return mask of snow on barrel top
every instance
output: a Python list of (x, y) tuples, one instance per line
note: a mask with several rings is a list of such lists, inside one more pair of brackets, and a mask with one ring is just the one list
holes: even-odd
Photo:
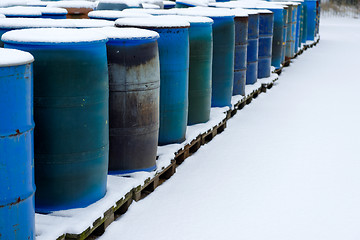
[(40, 10), (31, 8), (32, 7), (27, 7), (15, 6), (17, 7), (0, 8), (0, 13), (1, 13), (8, 17), (15, 16), (26, 16), (35, 17), (39, 17), (43, 14), (42, 13)]
[(79, 29), (45, 28), (40, 29), (27, 29), (10, 31), (6, 33), (2, 36), (2, 41), (6, 43), (11, 43), (22, 44), (20, 43), (38, 45), (68, 44), (81, 43), (94, 42), (107, 41), (107, 37), (105, 35), (93, 30), (89, 29)]
[(88, 16), (91, 18), (107, 19), (111, 19), (115, 20), (119, 18), (123, 18), (146, 17), (152, 17), (152, 15), (145, 12), (127, 12), (115, 10), (100, 10), (96, 11), (92, 11), (88, 13)]
[(176, 3), (183, 4), (190, 6), (200, 6), (207, 7), (209, 3), (209, 1), (207, 0), (176, 0)]
[(129, 7), (139, 7), (140, 5), (140, 1), (136, 0), (98, 0), (99, 4), (125, 4)]
[(48, 4), (47, 7), (52, 7), (69, 8), (82, 8), (95, 9), (97, 4), (96, 2), (82, 1), (57, 1)]
[(249, 10), (240, 8), (237, 8), (229, 10), (236, 16), (234, 17), (248, 17), (251, 12), (251, 10), (249, 13)]
[(105, 35), (109, 40), (115, 39), (130, 40), (146, 40), (157, 39), (160, 37), (158, 33), (154, 31), (144, 29), (134, 28), (124, 28), (110, 27), (107, 27), (103, 28), (99, 28), (95, 30), (98, 31)]
[(189, 25), (196, 24), (213, 24), (214, 22), (211, 18), (207, 17), (197, 16), (177, 15), (171, 15), (173, 16), (168, 16), (170, 17), (177, 18), (188, 21), (191, 24)]
[(206, 7), (196, 7), (192, 8), (186, 8), (177, 10), (177, 14), (180, 15), (199, 16), (212, 17), (210, 18), (217, 17), (234, 17), (234, 14), (228, 9), (222, 9)]
[(0, 48), (0, 67), (5, 67), (22, 65), (33, 62), (34, 60), (33, 56), (29, 53), (27, 52), (14, 49), (10, 49)]
[(5, 15), (0, 13), (0, 18), (6, 18), (6, 16)]
[(170, 16), (153, 16), (155, 17), (147, 18), (128, 18), (119, 19), (115, 21), (115, 26), (120, 27), (136, 27), (155, 28), (186, 28), (190, 27), (190, 23), (187, 21), (179, 18), (175, 18)]
[(67, 10), (63, 8), (53, 7), (25, 7), (28, 8), (35, 9), (40, 11), (43, 14), (67, 14), (68, 12)]
[(114, 22), (112, 21), (105, 20), (99, 19), (61, 19), (57, 20), (54, 21), (57, 21), (65, 27), (63, 28), (96, 28), (103, 27), (114, 26)]

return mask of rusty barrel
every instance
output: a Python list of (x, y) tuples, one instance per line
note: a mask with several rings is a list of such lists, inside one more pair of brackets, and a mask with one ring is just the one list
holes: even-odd
[(0, 239), (12, 239), (16, 240), (29, 239), (35, 239), (34, 222), (35, 215), (34, 204), (34, 193), (35, 189), (34, 180), (34, 165), (33, 158), (34, 154), (33, 145), (33, 131), (34, 127), (33, 114), (33, 92), (32, 63), (34, 59), (31, 54), (13, 49), (0, 49), (0, 125), (0, 233)]
[(189, 64), (189, 34), (188, 29), (190, 25), (188, 21), (162, 16), (157, 16), (149, 18), (124, 18), (116, 20), (115, 25), (118, 27), (137, 27), (155, 31), (161, 36), (158, 41), (160, 65), (160, 118), (159, 137), (158, 144), (163, 145), (173, 143), (178, 143), (184, 141), (186, 132), (188, 111), (188, 86)]
[(109, 174), (121, 174), (139, 171), (153, 171), (156, 167), (156, 161), (158, 138), (159, 122), (160, 69), (159, 60), (158, 45), (157, 40), (160, 36), (156, 32), (144, 29), (107, 27), (107, 28), (98, 29), (108, 37), (107, 48), (109, 78)]
[(247, 56), (248, 34), (248, 20), (249, 16), (248, 15), (247, 10), (238, 9), (233, 12), (235, 16), (234, 20), (235, 22), (235, 44), (234, 67), (234, 76), (233, 95), (240, 95), (244, 96), (245, 94), (246, 77), (247, 65)]
[(37, 188), (35, 196), (36, 212), (49, 212), (74, 208), (84, 207), (102, 198), (106, 192), (108, 165), (108, 145), (109, 141), (108, 114), (108, 74), (106, 48), (107, 37), (93, 30), (75, 29), (25, 29), (11, 31), (4, 34), (2, 38), (6, 48), (14, 48), (30, 52), (36, 60), (34, 64), (34, 118), (36, 125), (34, 133), (35, 167), (35, 181)]

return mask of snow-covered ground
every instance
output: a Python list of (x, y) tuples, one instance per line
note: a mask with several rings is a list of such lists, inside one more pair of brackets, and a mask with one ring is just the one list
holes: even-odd
[(220, 240), (224, 239), (265, 240), (360, 240), (360, 96), (359, 92), (360, 88), (360, 19), (321, 19), (321, 41), (316, 47), (308, 50), (283, 71), (276, 86), (267, 93), (261, 95), (229, 121), (227, 129), (189, 158), (178, 168), (175, 175), (142, 201), (132, 204), (127, 213), (109, 226), (100, 240), (128, 239), (135, 240)]

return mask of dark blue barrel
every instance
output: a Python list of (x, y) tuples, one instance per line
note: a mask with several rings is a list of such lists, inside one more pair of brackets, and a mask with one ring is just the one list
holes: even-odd
[(175, 8), (188, 8), (198, 6), (196, 2), (195, 1), (187, 0), (176, 0), (176, 3)]
[(294, 57), (296, 52), (296, 47), (297, 31), (297, 24), (298, 6), (301, 5), (297, 2), (292, 2), (292, 7), (293, 5), (292, 12), (292, 37), (293, 39), (291, 47), (291, 51), (292, 57)]
[(104, 0), (100, 0), (98, 4), (96, 9), (99, 10), (121, 10), (129, 8), (141, 8), (140, 2), (138, 1), (122, 1)]
[(108, 164), (108, 147), (109, 139), (108, 116), (108, 74), (106, 50), (107, 37), (94, 31), (78, 29), (27, 29), (12, 31), (5, 33), (2, 38), (6, 48), (14, 48), (28, 51), (35, 57), (34, 68), (34, 118), (36, 125), (34, 134), (35, 158), (35, 181), (37, 188), (35, 196), (36, 212), (49, 212), (66, 209), (84, 207), (102, 198), (106, 192)]
[(316, 9), (317, 4), (316, 0), (315, 1), (311, 0), (306, 0), (305, 3), (305, 4), (307, 11), (307, 31), (306, 36), (307, 34), (307, 40), (309, 40), (314, 41), (315, 37), (316, 25), (316, 19), (317, 7)]
[(156, 40), (160, 37), (156, 32), (142, 29), (132, 28), (126, 28), (106, 27), (98, 30), (108, 36), (107, 49), (109, 76), (109, 135), (110, 139), (109, 146), (109, 174), (121, 174), (139, 171), (153, 171), (156, 167), (156, 160), (158, 140), (159, 122), (160, 67), (159, 62), (158, 44)]
[(182, 15), (195, 15), (209, 17), (214, 21), (213, 28), (213, 55), (212, 78), (212, 94), (211, 107), (218, 107), (231, 106), (231, 99), (233, 91), (235, 43), (235, 35), (234, 14), (230, 10), (226, 9), (202, 8), (200, 7), (178, 12)]
[(258, 63), (258, 78), (266, 78), (270, 76), (271, 72), (272, 45), (273, 37), (274, 19), (274, 15), (272, 11), (266, 10), (258, 10), (259, 14), (259, 40)]
[(131, 12), (112, 10), (100, 10), (96, 11), (92, 11), (88, 13), (89, 18), (92, 19), (102, 19), (107, 20), (114, 21), (120, 18), (125, 18), (144, 17), (151, 17), (152, 15), (145, 12)]
[(285, 5), (283, 5), (284, 9), (283, 11), (284, 23), (283, 37), (282, 50), (282, 65), (285, 65), (286, 61), (286, 49), (287, 43), (288, 21), (289, 7)]
[(307, 24), (308, 20), (307, 19), (307, 5), (305, 1), (303, 3), (303, 31), (302, 38), (301, 42), (305, 44), (307, 40)]
[(185, 140), (188, 111), (188, 85), (189, 63), (189, 36), (188, 29), (190, 25), (187, 21), (159, 16), (150, 18), (127, 18), (119, 19), (114, 23), (118, 27), (138, 27), (153, 30), (159, 33), (160, 37), (158, 41), (160, 64), (160, 117), (159, 140), (159, 145), (163, 145), (173, 143), (178, 143)]
[(302, 11), (302, 3), (304, 2), (300, 2), (303, 0), (298, 0), (294, 2), (296, 2), (298, 3), (297, 10), (296, 30), (295, 47), (295, 52), (296, 54), (299, 50), (300, 45), (301, 41), (301, 29)]
[(190, 23), (189, 36), (190, 51), (189, 72), (189, 88), (188, 99), (189, 103), (188, 110), (188, 125), (207, 122), (210, 117), (212, 84), (211, 80), (212, 68), (213, 46), (212, 31), (213, 20), (206, 17), (196, 17), (182, 16), (180, 17)]
[(295, 42), (293, 31), (296, 29), (293, 29), (293, 21), (294, 7), (292, 3), (283, 3), (286, 4), (288, 6), (287, 17), (287, 34), (286, 39), (285, 58), (285, 62), (289, 63), (290, 60), (294, 57), (294, 53), (292, 51), (292, 46), (294, 46)]
[(235, 15), (234, 22), (235, 20), (235, 47), (234, 70), (234, 76), (233, 95), (240, 95), (244, 96), (245, 94), (246, 77), (247, 61), (248, 24), (248, 20), (249, 16), (246, 10), (238, 9), (233, 12)]
[(1, 114), (0, 121), (0, 225), (0, 239), (12, 239), (16, 240), (29, 239), (35, 239), (35, 219), (34, 198), (35, 184), (34, 186), (33, 135), (34, 124), (33, 117), (33, 108), (32, 67), (33, 57), (28, 53), (10, 49), (0, 49), (0, 58), (2, 59), (0, 65), (0, 110)]
[(285, 7), (277, 5), (273, 4), (267, 6), (269, 7), (262, 6), (261, 4), (257, 7), (266, 8), (274, 13), (274, 22), (273, 35), (272, 48), (272, 52), (271, 65), (275, 67), (277, 69), (281, 67), (282, 60), (282, 56), (284, 37), (284, 8)]
[(170, 9), (175, 8), (176, 3), (173, 1), (163, 1), (164, 7), (164, 9)]
[(248, 36), (247, 57), (247, 63), (246, 80), (246, 84), (252, 84), (256, 83), (257, 79), (258, 71), (258, 66), (259, 34), (259, 13), (255, 10), (248, 10), (249, 17), (248, 24)]

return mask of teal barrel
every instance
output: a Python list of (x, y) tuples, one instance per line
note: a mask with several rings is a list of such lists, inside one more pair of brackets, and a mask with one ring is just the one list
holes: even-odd
[(96, 11), (92, 11), (88, 13), (89, 18), (92, 19), (102, 19), (107, 20), (114, 21), (120, 18), (125, 18), (144, 17), (149, 17), (153, 16), (145, 12), (131, 12), (112, 10), (98, 10)]
[(270, 77), (271, 72), (271, 68), (272, 48), (273, 35), (274, 21), (274, 12), (267, 10), (259, 10), (259, 39), (258, 62), (258, 79)]
[(205, 17), (200, 17), (182, 16), (180, 17), (190, 23), (189, 34), (190, 55), (189, 62), (189, 84), (188, 103), (189, 101), (188, 110), (188, 125), (207, 122), (210, 118), (211, 102), (211, 90), (212, 86), (211, 82), (213, 50), (212, 27), (214, 21), (212, 19)]
[[(32, 18), (0, 18), (0, 37), (6, 32), (13, 30), (35, 28), (97, 28), (109, 26), (113, 26), (115, 22), (111, 21), (92, 19), (54, 19)], [(0, 41), (0, 48), (4, 45), (2, 41)]]
[(160, 65), (160, 123), (158, 144), (162, 145), (181, 142), (185, 140), (188, 111), (188, 86), (189, 64), (189, 34), (188, 29), (190, 25), (188, 21), (160, 16), (149, 18), (124, 18), (116, 20), (115, 25), (118, 27), (137, 27), (155, 31), (161, 36), (158, 41)]
[(0, 239), (9, 240), (35, 239), (35, 217), (34, 200), (35, 184), (34, 186), (33, 135), (34, 124), (33, 117), (33, 88), (32, 67), (33, 57), (28, 53), (11, 49), (0, 49), (0, 110), (1, 114), (0, 121), (0, 225)]
[(6, 32), (1, 39), (5, 42), (5, 48), (14, 48), (30, 52), (36, 60), (34, 64), (34, 118), (36, 125), (34, 136), (35, 158), (35, 181), (37, 188), (35, 196), (35, 203), (36, 211), (44, 213), (60, 210), (84, 207), (102, 198), (106, 192), (108, 161), (109, 130), (108, 125), (108, 75), (106, 45), (107, 38), (103, 35), (91, 30), (73, 29), (27, 29)]
[(233, 12), (235, 16), (234, 20), (235, 22), (235, 44), (234, 67), (234, 76), (233, 95), (240, 95), (245, 96), (246, 75), (247, 63), (248, 27), (248, 20), (249, 16), (246, 10), (238, 9)]
[(107, 27), (97, 30), (103, 33), (108, 37), (107, 49), (109, 76), (109, 136), (110, 140), (109, 145), (109, 174), (123, 174), (138, 171), (153, 171), (156, 167), (156, 161), (158, 140), (159, 122), (160, 67), (159, 62), (158, 44), (156, 40), (160, 37), (156, 32), (143, 29)]
[(305, 0), (305, 6), (307, 10), (307, 17), (306, 15), (307, 21), (307, 31), (306, 36), (307, 34), (307, 40), (314, 41), (316, 32), (316, 25), (317, 19), (316, 21), (317, 10), (316, 5), (317, 7), (317, 1), (315, 0)]
[(235, 43), (235, 26), (234, 19), (235, 15), (229, 10), (225, 9), (219, 9), (197, 7), (177, 12), (180, 15), (205, 16), (210, 18), (214, 21), (213, 26), (213, 54), (212, 77), (212, 90), (211, 107), (218, 107), (231, 106), (231, 99), (233, 91)]

